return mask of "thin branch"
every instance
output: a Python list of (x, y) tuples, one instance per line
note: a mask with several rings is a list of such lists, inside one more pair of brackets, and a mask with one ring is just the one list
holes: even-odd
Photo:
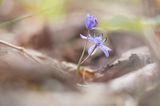
[(19, 46), (17, 46), (2, 40), (0, 40), (0, 44), (10, 47), (17, 50), (21, 52), (25, 55), (29, 56), (31, 58), (35, 61), (39, 63), (41, 62), (37, 59), (37, 58), (32, 55), (25, 49)]

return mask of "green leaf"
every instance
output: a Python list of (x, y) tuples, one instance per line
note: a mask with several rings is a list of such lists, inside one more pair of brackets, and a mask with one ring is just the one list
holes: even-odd
[(100, 25), (101, 28), (105, 30), (111, 31), (116, 30), (128, 31), (132, 31), (139, 32), (143, 30), (143, 25), (141, 21), (142, 20), (135, 18), (137, 19), (130, 19), (124, 16), (116, 16), (111, 19), (106, 21), (105, 21), (101, 24)]

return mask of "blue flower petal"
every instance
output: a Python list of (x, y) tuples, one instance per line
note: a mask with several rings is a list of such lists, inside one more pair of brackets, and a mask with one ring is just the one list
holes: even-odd
[(101, 34), (97, 37), (96, 38), (101, 41), (102, 41), (102, 34)]
[(98, 23), (96, 18), (95, 17), (88, 14), (86, 17), (85, 21), (85, 25), (88, 30), (92, 30), (95, 26), (96, 28), (96, 26)]
[(101, 49), (104, 53), (106, 57), (109, 57), (109, 48), (103, 45), (100, 47)]
[(92, 56), (98, 49), (99, 48), (95, 46), (97, 45), (95, 45), (91, 46), (88, 50), (88, 54)]
[(95, 43), (95, 38), (93, 37), (89, 34), (87, 37), (88, 37), (88, 40), (94, 43)]
[(96, 37), (94, 35), (94, 37), (89, 34), (88, 36), (87, 34), (87, 37), (81, 34), (80, 35), (81, 38), (86, 40), (86, 39), (93, 43), (94, 45), (89, 48), (88, 50), (88, 54), (92, 56), (99, 48), (103, 51), (106, 57), (109, 57), (109, 51), (111, 51), (111, 49), (104, 45), (103, 44), (106, 40), (107, 39), (102, 39), (102, 35), (100, 35)]
[(94, 43), (98, 46), (104, 45), (103, 44), (102, 39), (102, 35), (97, 36), (99, 37), (94, 37)]

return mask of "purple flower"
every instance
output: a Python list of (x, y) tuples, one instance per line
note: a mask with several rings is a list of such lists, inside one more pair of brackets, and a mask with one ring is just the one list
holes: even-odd
[(95, 18), (95, 17), (88, 14), (86, 17), (85, 21), (85, 25), (88, 30), (93, 30), (94, 28), (95, 26), (96, 28), (97, 23), (98, 25), (97, 18)]
[(90, 35), (86, 36), (88, 37), (82, 35), (81, 33), (80, 36), (82, 39), (88, 40), (93, 43), (95, 44), (88, 49), (88, 54), (92, 56), (98, 49), (101, 49), (104, 53), (106, 57), (109, 57), (109, 51), (110, 51), (112, 50), (103, 44), (106, 42), (106, 39), (102, 39), (102, 35), (97, 36), (99, 37), (94, 37)]

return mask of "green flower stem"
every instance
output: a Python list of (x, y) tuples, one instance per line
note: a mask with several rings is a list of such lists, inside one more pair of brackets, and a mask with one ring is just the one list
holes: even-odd
[[(95, 50), (97, 46), (95, 46), (92, 52), (91, 51), (91, 55), (90, 53), (84, 60), (83, 58), (85, 51), (88, 41), (87, 40), (83, 49), (83, 51), (80, 58), (78, 63), (77, 66), (77, 70), (79, 73), (80, 65), (82, 64), (88, 59)], [(83, 59), (83, 60), (82, 61), (82, 59)]]
[(85, 53), (86, 48), (88, 41), (85, 41), (85, 44), (81, 55), (77, 65), (77, 71), (79, 74), (80, 69), (79, 71), (81, 63), (81, 62)]
[[(80, 67), (81, 63), (85, 53), (86, 47), (88, 43), (88, 40), (86, 40), (85, 43), (83, 50), (78, 62), (77, 67), (77, 71), (79, 75)], [(90, 34), (90, 31), (88, 29), (88, 34)]]
[(95, 46), (92, 52), (91, 53), (91, 54), (89, 54), (84, 60), (83, 58), (83, 62), (82, 60), (80, 64), (82, 64), (87, 60), (95, 50), (97, 46)]

